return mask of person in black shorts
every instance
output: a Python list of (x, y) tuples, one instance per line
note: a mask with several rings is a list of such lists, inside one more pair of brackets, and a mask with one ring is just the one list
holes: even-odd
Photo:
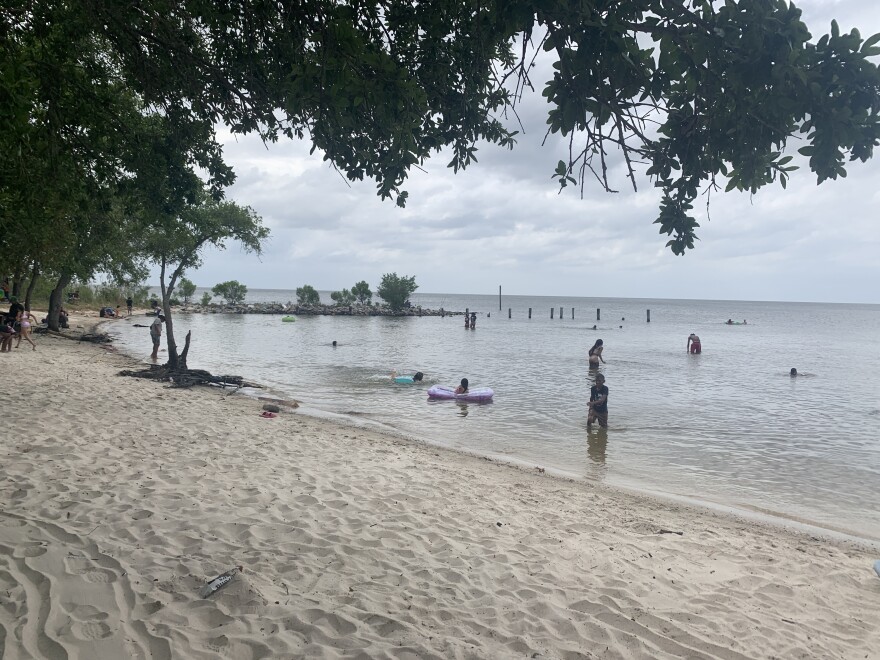
[(598, 421), (600, 427), (607, 428), (608, 417), (607, 402), (609, 392), (608, 387), (604, 385), (605, 379), (604, 374), (598, 373), (596, 376), (596, 384), (591, 387), (590, 396), (590, 400), (588, 404), (588, 415), (587, 426), (590, 427), (594, 421)]

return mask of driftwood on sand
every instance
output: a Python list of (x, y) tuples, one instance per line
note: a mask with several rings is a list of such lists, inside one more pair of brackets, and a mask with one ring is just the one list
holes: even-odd
[(138, 370), (121, 370), (118, 375), (150, 379), (170, 382), (172, 387), (191, 387), (195, 385), (213, 385), (223, 387), (236, 387), (262, 388), (260, 385), (246, 381), (241, 376), (229, 375), (220, 375), (216, 376), (205, 370), (184, 368), (172, 369), (164, 365), (152, 365), (146, 369)]

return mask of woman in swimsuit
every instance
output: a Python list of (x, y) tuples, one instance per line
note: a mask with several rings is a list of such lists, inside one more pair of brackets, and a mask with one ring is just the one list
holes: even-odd
[(34, 351), (36, 350), (36, 346), (34, 342), (30, 337), (30, 330), (31, 326), (30, 319), (33, 319), (33, 323), (37, 323), (37, 319), (32, 315), (30, 311), (25, 310), (19, 312), (17, 316), (17, 320), (20, 326), (18, 341), (15, 348), (18, 348), (22, 339), (26, 339), (32, 346)]
[(588, 356), (589, 368), (594, 369), (598, 369), (600, 360), (604, 365), (605, 363), (604, 359), (602, 356), (603, 347), (603, 339), (597, 339), (594, 345), (588, 350)]

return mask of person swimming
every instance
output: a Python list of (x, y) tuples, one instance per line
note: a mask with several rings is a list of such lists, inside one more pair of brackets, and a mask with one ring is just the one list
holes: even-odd
[(791, 368), (790, 372), (790, 376), (793, 377), (797, 377), (798, 375), (797, 369), (795, 368)]

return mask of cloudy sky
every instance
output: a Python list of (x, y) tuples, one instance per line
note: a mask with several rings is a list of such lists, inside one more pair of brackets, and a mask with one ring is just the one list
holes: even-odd
[[(414, 275), (422, 293), (495, 293), (500, 284), (507, 294), (851, 302), (880, 303), (880, 187), (880, 154), (869, 164), (849, 164), (847, 179), (817, 185), (808, 169), (796, 171), (786, 191), (772, 185), (752, 197), (737, 192), (713, 195), (708, 222), (702, 205), (697, 210), (701, 226), (697, 247), (683, 257), (674, 257), (652, 223), (657, 214), (658, 196), (647, 179), (640, 180), (637, 194), (618, 176), (616, 195), (603, 192), (596, 183), (589, 183), (582, 198), (576, 190), (560, 193), (550, 176), (566, 148), (559, 140), (542, 145), (547, 107), (540, 95), (542, 77), (535, 80), (537, 90), (520, 110), (525, 130), (513, 152), (490, 145), (480, 147), (478, 163), (454, 176), (446, 167), (449, 157), (442, 154), (428, 162), (424, 172), (414, 171), (404, 187), (410, 194), (405, 210), (377, 199), (373, 182), (350, 183), (310, 151), (308, 143), (286, 141), (266, 148), (257, 138), (226, 138), (225, 155), (239, 176), (227, 197), (254, 208), (273, 233), (261, 258), (244, 254), (236, 247), (206, 254), (204, 267), (188, 276), (202, 287), (235, 278), (250, 287), (292, 289), (307, 283), (321, 290), (337, 290), (365, 279), (374, 289), (385, 272)], [(829, 31), (831, 18), (836, 18), (843, 32), (857, 26), (864, 38), (880, 31), (880, 3), (876, 0), (800, 0), (798, 4), (815, 39)], [(791, 154), (801, 145), (791, 143)]]

